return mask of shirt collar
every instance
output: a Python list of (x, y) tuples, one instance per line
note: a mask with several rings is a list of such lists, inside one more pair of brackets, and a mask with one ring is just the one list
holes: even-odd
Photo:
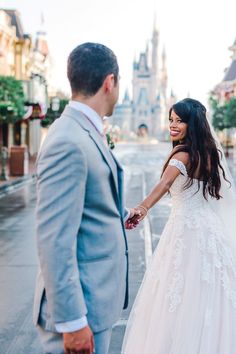
[(71, 100), (70, 102), (69, 100), (69, 106), (81, 112), (86, 115), (100, 133), (103, 134), (104, 127), (103, 124), (102, 119), (95, 110), (90, 107), (87, 105), (78, 101)]

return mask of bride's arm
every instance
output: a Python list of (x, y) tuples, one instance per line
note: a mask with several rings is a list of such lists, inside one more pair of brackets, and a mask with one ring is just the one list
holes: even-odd
[[(155, 205), (169, 190), (174, 181), (181, 172), (178, 168), (174, 166), (168, 165), (163, 174), (160, 181), (157, 184), (153, 189), (149, 195), (141, 202), (139, 206), (136, 207), (136, 209), (139, 209), (141, 213), (141, 218), (138, 219), (141, 220), (147, 215), (147, 211)], [(189, 161), (189, 157), (187, 153), (183, 152), (180, 152), (175, 154), (172, 158), (172, 159), (176, 159), (182, 162), (186, 166), (187, 166)]]

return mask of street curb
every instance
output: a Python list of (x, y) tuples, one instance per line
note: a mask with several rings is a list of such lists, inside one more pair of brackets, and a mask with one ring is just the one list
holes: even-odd
[(32, 175), (31, 175), (20, 177), (15, 180), (4, 183), (4, 185), (0, 186), (0, 198), (1, 198), (7, 195), (24, 186), (25, 185), (32, 183), (36, 178), (36, 175), (34, 174)]

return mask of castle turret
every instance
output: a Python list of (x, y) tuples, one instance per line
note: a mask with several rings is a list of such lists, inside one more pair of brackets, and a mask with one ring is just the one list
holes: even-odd
[(156, 138), (162, 138), (163, 129), (166, 129), (167, 113), (166, 109), (167, 99), (167, 72), (166, 55), (165, 50), (163, 50), (162, 57), (162, 64), (159, 65), (159, 32), (156, 26), (156, 22), (154, 19), (154, 24), (152, 38), (146, 42), (146, 48), (139, 55), (135, 55), (133, 62), (132, 96), (130, 100), (127, 90), (121, 105), (116, 105), (113, 123), (119, 125), (123, 131), (131, 131), (137, 133), (140, 129), (143, 126), (147, 127), (149, 136)]
[(166, 101), (167, 94), (168, 78), (167, 70), (166, 59), (166, 54), (165, 47), (163, 48), (162, 57), (162, 61), (161, 78), (161, 90), (162, 94)]
[(151, 42), (152, 42), (152, 83), (152, 101), (154, 101), (158, 90), (158, 69), (159, 71), (158, 64), (158, 51), (159, 37), (159, 33), (156, 27), (155, 19), (154, 21), (154, 25), (152, 38)]
[(228, 49), (232, 51), (232, 57), (231, 55), (232, 61), (229, 67), (226, 72), (224, 77), (223, 82), (229, 82), (236, 81), (236, 38), (232, 46)]

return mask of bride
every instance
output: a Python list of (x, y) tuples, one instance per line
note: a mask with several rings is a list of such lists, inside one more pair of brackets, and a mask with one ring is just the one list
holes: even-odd
[[(236, 223), (236, 203), (234, 186), (221, 148), (207, 120), (205, 107), (198, 101), (188, 98), (173, 105), (169, 113), (170, 131), (173, 149), (164, 166), (161, 179), (154, 189), (137, 208), (140, 212), (140, 220), (144, 218), (151, 207), (169, 190), (172, 200), (172, 209), (159, 243), (147, 270), (130, 315), (127, 326), (121, 354), (236, 354), (236, 228), (233, 228)], [(132, 228), (137, 221), (135, 217), (129, 227)]]

